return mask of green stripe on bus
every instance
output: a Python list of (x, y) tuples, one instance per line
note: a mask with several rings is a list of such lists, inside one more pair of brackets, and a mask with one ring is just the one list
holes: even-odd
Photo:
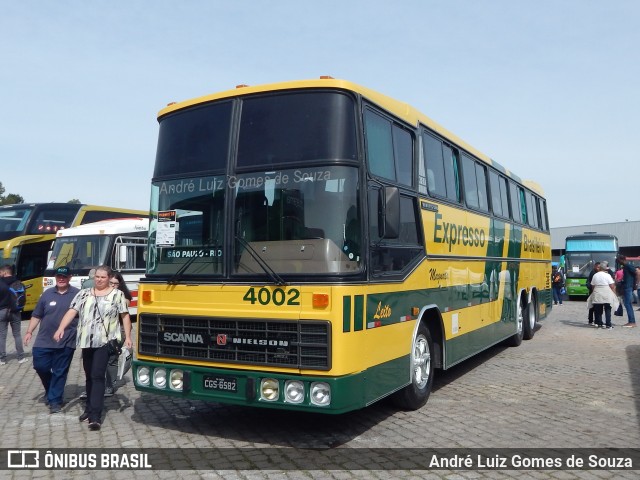
[(351, 324), (351, 296), (343, 296), (343, 332), (350, 332)]
[(364, 320), (363, 318), (364, 314), (364, 295), (356, 295), (354, 298), (354, 331), (359, 331), (363, 330), (363, 326)]

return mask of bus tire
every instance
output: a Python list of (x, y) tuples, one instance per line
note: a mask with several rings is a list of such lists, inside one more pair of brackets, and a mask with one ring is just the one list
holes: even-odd
[(429, 331), (422, 322), (417, 331), (416, 336), (413, 341), (410, 357), (410, 369), (411, 383), (393, 395), (393, 402), (398, 407), (407, 410), (416, 410), (425, 405), (431, 392), (433, 383), (435, 359), (433, 357), (434, 352), (432, 339)]
[(528, 340), (534, 338), (537, 319), (537, 302), (535, 296), (533, 296), (531, 301), (524, 310), (523, 315), (523, 339)]
[(516, 333), (512, 336), (507, 339), (506, 343), (508, 346), (515, 347), (519, 346), (522, 342), (524, 334), (524, 327), (522, 303), (522, 297), (521, 295), (517, 303), (516, 322)]

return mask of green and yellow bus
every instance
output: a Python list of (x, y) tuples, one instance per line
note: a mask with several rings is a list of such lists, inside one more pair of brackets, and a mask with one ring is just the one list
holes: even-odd
[(546, 203), (540, 188), (519, 178), (409, 106), (351, 82), (329, 78), (244, 87), (170, 105), (159, 112), (159, 136), (151, 196), (151, 218), (146, 277), (140, 283), (136, 358), (133, 369), (136, 389), (150, 393), (231, 404), (338, 414), (366, 406), (390, 395), (401, 408), (418, 409), (428, 400), (436, 369), (446, 369), (500, 342), (516, 345), (534, 336), (537, 321), (551, 310), (550, 277), (551, 255)]
[(0, 264), (14, 264), (16, 276), (25, 284), (26, 298), (25, 312), (32, 312), (43, 290), (43, 274), (47, 265), (47, 257), (57, 232), (62, 229), (107, 219), (147, 216), (148, 212), (144, 211), (82, 204), (64, 203), (31, 203), (0, 206)]

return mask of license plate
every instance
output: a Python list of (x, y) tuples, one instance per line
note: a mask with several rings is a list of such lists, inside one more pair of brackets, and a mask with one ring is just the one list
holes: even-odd
[(204, 376), (203, 383), (203, 388), (206, 390), (212, 390), (230, 392), (237, 393), (237, 380), (235, 377), (217, 376)]

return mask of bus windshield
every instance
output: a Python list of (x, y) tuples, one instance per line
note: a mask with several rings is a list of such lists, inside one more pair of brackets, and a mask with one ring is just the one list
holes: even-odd
[(28, 218), (33, 210), (33, 207), (25, 206), (16, 207), (9, 209), (0, 209), (0, 240), (8, 240), (24, 232)]
[(277, 92), (207, 103), (160, 117), (160, 130), (152, 190), (150, 237), (147, 271), (148, 275), (193, 276), (235, 277), (244, 281), (249, 277), (271, 277), (275, 274), (308, 275), (353, 273), (361, 268), (361, 219), (357, 163), (359, 159), (356, 129), (356, 105), (353, 95), (341, 91), (322, 90)]
[(110, 237), (102, 235), (85, 235), (73, 237), (60, 237), (55, 240), (49, 264), (52, 269), (62, 266), (68, 266), (72, 271), (85, 270), (108, 263)]
[[(242, 174), (228, 178), (217, 176), (153, 182), (152, 213), (154, 217), (150, 230), (150, 255), (148, 261), (148, 274), (221, 275), (237, 276), (266, 275), (265, 267), (281, 274), (302, 274), (307, 275), (353, 273), (359, 269), (361, 260), (361, 216), (358, 201), (358, 175), (356, 167), (327, 166), (323, 167), (288, 169)], [(226, 190), (232, 192), (232, 214), (227, 222), (224, 218), (224, 199)], [(226, 231), (234, 238), (229, 244), (225, 244)], [(226, 257), (230, 262), (225, 268)]]
[(77, 213), (81, 206), (80, 204), (62, 204), (52, 203), (50, 204), (38, 204), (24, 205), (20, 204), (4, 206), (0, 208), (0, 240), (7, 240), (15, 238), (21, 235), (32, 235), (55, 234), (58, 230), (70, 227), (72, 224)]

